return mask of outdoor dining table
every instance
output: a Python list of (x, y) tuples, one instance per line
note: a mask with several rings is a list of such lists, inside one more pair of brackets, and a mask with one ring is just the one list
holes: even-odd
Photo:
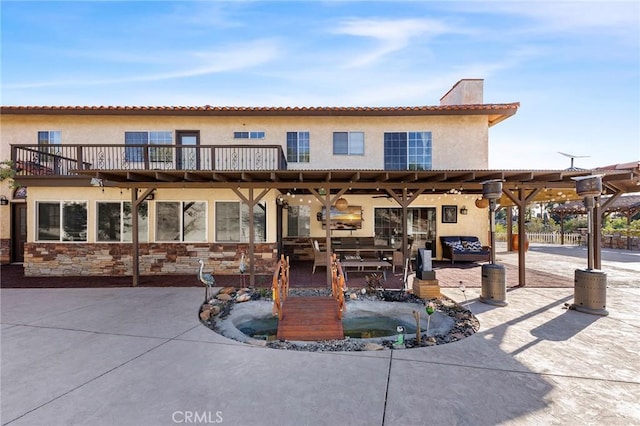
[(358, 272), (382, 272), (384, 281), (386, 281), (386, 269), (392, 266), (390, 262), (379, 260), (368, 260), (364, 259), (362, 260), (346, 260), (340, 261), (344, 275), (345, 281), (348, 281), (348, 269), (351, 268)]
[(393, 247), (383, 246), (353, 246), (347, 247), (337, 246), (333, 246), (332, 248), (334, 252), (343, 256), (348, 256), (352, 255), (357, 256), (361, 256), (369, 254), (372, 255), (369, 257), (383, 258), (382, 254), (386, 252), (392, 252), (395, 250)]

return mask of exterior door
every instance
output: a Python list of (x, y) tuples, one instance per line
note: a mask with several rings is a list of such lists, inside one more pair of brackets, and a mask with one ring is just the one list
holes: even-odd
[(176, 131), (177, 151), (177, 168), (183, 170), (196, 170), (200, 169), (200, 159), (199, 150), (196, 148), (191, 148), (199, 145), (199, 131)]
[(12, 203), (12, 222), (11, 239), (12, 243), (11, 252), (11, 262), (24, 262), (24, 249), (27, 238), (27, 203)]

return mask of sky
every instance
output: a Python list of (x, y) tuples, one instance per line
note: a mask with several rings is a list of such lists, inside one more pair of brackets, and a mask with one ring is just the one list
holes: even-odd
[(484, 79), (484, 103), (521, 103), (516, 115), (489, 129), (489, 169), (565, 169), (572, 161), (558, 152), (576, 155), (574, 166), (588, 168), (640, 160), (640, 3), (636, 1), (434, 1), (136, 1), (1, 1), (1, 105), (25, 105), (280, 106), (405, 106), (438, 105), (441, 97), (461, 78)]

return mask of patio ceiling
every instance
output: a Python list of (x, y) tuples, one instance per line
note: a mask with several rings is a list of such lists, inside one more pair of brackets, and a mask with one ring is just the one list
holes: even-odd
[[(347, 187), (347, 194), (377, 195), (391, 192), (400, 195), (405, 188), (409, 193), (436, 194), (451, 192), (482, 195), (482, 183), (489, 180), (502, 180), (504, 189), (515, 191), (522, 189), (526, 192), (539, 191), (530, 202), (558, 202), (581, 199), (575, 192), (575, 178), (595, 174), (602, 175), (604, 189), (611, 193), (640, 192), (640, 173), (636, 170), (484, 170), (385, 171), (379, 170), (251, 170), (229, 171), (179, 170), (158, 171), (150, 170), (77, 170), (78, 177), (32, 176), (22, 176), (15, 178), (20, 185), (35, 186), (69, 185), (71, 180), (76, 180), (75, 185), (87, 186), (87, 178), (101, 179), (106, 187), (207, 188), (264, 188), (287, 190), (294, 188), (300, 193), (310, 193), (310, 189), (323, 188), (333, 194)], [(504, 195), (500, 204), (506, 206), (514, 204)]]

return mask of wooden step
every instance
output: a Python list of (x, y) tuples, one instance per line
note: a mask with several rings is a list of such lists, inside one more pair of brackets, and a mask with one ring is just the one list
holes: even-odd
[(344, 338), (342, 322), (339, 318), (339, 313), (338, 302), (331, 297), (289, 297), (283, 304), (282, 318), (278, 322), (277, 338), (280, 340), (289, 340), (310, 341), (340, 339)]

